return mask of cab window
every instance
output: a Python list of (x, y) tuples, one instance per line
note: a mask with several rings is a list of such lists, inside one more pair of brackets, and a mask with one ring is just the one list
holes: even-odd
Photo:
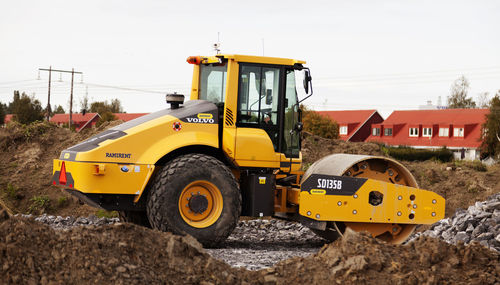
[(200, 68), (199, 93), (199, 99), (203, 100), (207, 100), (214, 103), (225, 102), (225, 92), (227, 72), (227, 65), (215, 65), (211, 64), (209, 65), (201, 65)]
[(247, 65), (242, 65), (240, 71), (240, 76), (238, 100), (238, 115), (237, 122), (241, 125), (245, 125), (251, 127), (252, 125), (256, 127), (264, 125), (277, 125), (278, 117), (278, 106), (280, 75), (280, 69), (278, 68)]

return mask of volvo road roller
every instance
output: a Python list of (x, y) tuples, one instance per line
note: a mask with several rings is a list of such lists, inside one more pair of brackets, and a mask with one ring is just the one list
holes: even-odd
[(254, 56), (221, 54), (214, 56), (193, 56), (186, 59), (194, 68), (189, 101), (184, 102), (184, 96), (176, 93), (166, 95), (167, 105), (165, 109), (122, 124), (107, 130), (63, 151), (53, 163), (52, 183), (65, 189), (93, 206), (108, 210), (116, 210), (124, 220), (163, 231), (192, 235), (205, 245), (212, 246), (224, 241), (235, 227), (241, 215), (254, 217), (271, 216), (300, 222), (322, 237), (332, 241), (341, 236), (348, 227), (356, 231), (368, 231), (373, 236), (391, 243), (400, 243), (406, 240), (418, 224), (431, 224), (444, 217), (445, 200), (435, 193), (420, 189), (411, 173), (401, 164), (390, 158), (364, 155), (332, 154), (314, 163), (306, 171), (302, 172), (301, 135), (302, 125), (299, 104), (313, 93), (310, 71), (301, 60)]

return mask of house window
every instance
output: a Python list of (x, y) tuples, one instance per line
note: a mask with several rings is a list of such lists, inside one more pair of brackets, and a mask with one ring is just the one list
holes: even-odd
[(384, 131), (384, 136), (392, 136), (392, 128), (385, 128)]
[(439, 136), (442, 137), (449, 137), (449, 128), (439, 128)]
[(464, 137), (464, 129), (462, 128), (454, 128), (454, 137)]
[(417, 128), (410, 128), (409, 131), (409, 136), (412, 137), (418, 137), (419, 133), (419, 129)]
[(373, 128), (372, 131), (372, 135), (375, 136), (380, 136), (380, 128)]
[(423, 136), (426, 137), (431, 137), (432, 135), (432, 128), (423, 128)]
[(346, 126), (340, 126), (339, 133), (341, 135), (347, 135), (348, 131), (348, 127)]

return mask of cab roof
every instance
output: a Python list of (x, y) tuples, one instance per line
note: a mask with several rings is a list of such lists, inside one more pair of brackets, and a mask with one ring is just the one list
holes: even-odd
[(203, 57), (207, 59), (205, 63), (218, 62), (219, 58), (231, 59), (238, 62), (257, 63), (270, 64), (283, 65), (287, 65), (292, 66), (296, 64), (305, 64), (306, 62), (302, 60), (289, 59), (283, 58), (272, 57), (258, 56), (245, 55), (229, 54), (219, 54), (215, 56)]

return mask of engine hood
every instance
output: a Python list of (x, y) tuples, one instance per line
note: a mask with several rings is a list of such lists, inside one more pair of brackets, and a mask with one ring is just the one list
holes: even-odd
[[(202, 100), (194, 100), (187, 102), (178, 109), (166, 109), (146, 115), (111, 128), (87, 139), (61, 152), (60, 159), (74, 161), (122, 162), (147, 163), (154, 163), (154, 155), (150, 155), (144, 159), (144, 155), (151, 147), (156, 146), (161, 142), (165, 150), (170, 148), (165, 138), (169, 137), (172, 142), (171, 146), (182, 144), (179, 140), (185, 139), (186, 135), (196, 133), (203, 133), (211, 137), (196, 141), (184, 141), (185, 145), (191, 143), (218, 146), (217, 136), (218, 114), (217, 106), (213, 102)], [(165, 151), (156, 150), (162, 153)]]

